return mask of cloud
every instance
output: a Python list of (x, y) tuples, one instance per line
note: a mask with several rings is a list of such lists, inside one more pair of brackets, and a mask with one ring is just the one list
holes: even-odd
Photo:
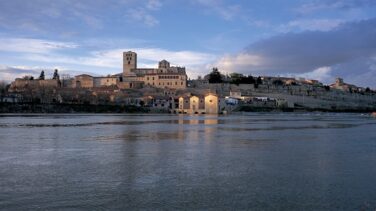
[(162, 7), (162, 3), (158, 0), (148, 0), (146, 7), (147, 9), (152, 10), (158, 10)]
[(226, 4), (221, 0), (192, 0), (192, 2), (200, 5), (205, 7), (207, 12), (216, 14), (218, 15), (225, 20), (231, 20), (235, 17), (238, 16), (241, 10), (241, 6), (237, 4)]
[(131, 8), (127, 10), (126, 16), (129, 18), (133, 21), (140, 22), (144, 24), (149, 27), (153, 27), (157, 25), (159, 25), (159, 21), (153, 14), (153, 12), (157, 11), (162, 7), (162, 3), (158, 0), (147, 0), (147, 2), (143, 5), (135, 8)]
[(372, 0), (313, 0), (309, 2), (301, 5), (297, 8), (295, 10), (300, 13), (303, 14), (307, 14), (316, 12), (324, 10), (351, 9), (353, 8), (368, 7), (376, 6), (376, 1)]
[(96, 19), (94, 14), (98, 14), (98, 8), (99, 1), (93, 1), (86, 5), (81, 1), (68, 0), (58, 1), (38, 0), (32, 1), (14, 0), (12, 1), (0, 1), (0, 8), (2, 8), (0, 15), (1, 25), (7, 28), (13, 29), (37, 31), (42, 32), (47, 32), (51, 29), (59, 30), (55, 24), (59, 24), (69, 22), (67, 26), (76, 24), (78, 22), (82, 22), (87, 24), (87, 26), (94, 27), (101, 25), (100, 20)]
[(334, 77), (331, 75), (332, 69), (331, 67), (321, 67), (316, 69), (311, 72), (309, 72), (295, 75), (298, 77), (301, 77), (309, 79), (313, 79), (318, 80), (325, 83), (330, 83)]
[(0, 65), (0, 76), (1, 80), (3, 80), (9, 82), (13, 81), (16, 78), (20, 78), (26, 75), (33, 75), (36, 77), (40, 72), (41, 71), (35, 68), (23, 67), (10, 67), (2, 65)]
[(76, 48), (79, 46), (73, 43), (64, 42), (60, 42), (40, 39), (16, 38), (0, 38), (0, 40), (1, 46), (0, 51), (15, 52), (39, 53), (48, 53), (55, 50), (68, 49)]
[(158, 0), (142, 0), (138, 1), (132, 0), (96, 0), (92, 1), (86, 0), (61, 0), (57, 1), (43, 0), (23, 1), (25, 0), (13, 0), (11, 1), (0, 1), (0, 27), (17, 32), (29, 32), (50, 33), (60, 34), (69, 31), (79, 31), (83, 33), (89, 31), (99, 31), (109, 27), (116, 21), (121, 23), (124, 22), (124, 10), (138, 21), (144, 23), (148, 26), (158, 25), (159, 21), (151, 13), (158, 11), (164, 5)]
[[(183, 66), (187, 67), (188, 73), (194, 75), (201, 74), (203, 70), (206, 71), (206, 65), (211, 62), (214, 62), (217, 58), (215, 55), (202, 52), (190, 51), (175, 51), (159, 48), (139, 48), (135, 47), (119, 48), (115, 48), (104, 50), (99, 50), (89, 51), (83, 54), (82, 51), (86, 51), (86, 47), (77, 45), (72, 43), (67, 43), (47, 40), (12, 38), (2, 38), (3, 45), (1, 51), (12, 52), (16, 52), (16, 57), (22, 56), (23, 62), (28, 61), (27, 63), (33, 63), (50, 66), (54, 66), (59, 65), (78, 68), (85, 70), (91, 70), (102, 75), (117, 73), (122, 71), (122, 56), (123, 52), (131, 50), (138, 53), (139, 67), (144, 67), (148, 68), (157, 67), (159, 61), (163, 59), (170, 61), (172, 65)], [(79, 57), (75, 53), (75, 52), (81, 52)], [(61, 51), (65, 49), (72, 49), (69, 51)], [(91, 41), (88, 41), (90, 46)]]
[(282, 32), (286, 32), (293, 31), (296, 29), (299, 31), (329, 31), (334, 29), (341, 25), (345, 21), (338, 19), (305, 19), (301, 20), (294, 20), (280, 26), (278, 31)]
[(129, 9), (127, 12), (126, 16), (130, 18), (133, 21), (141, 22), (143, 23), (147, 26), (151, 27), (155, 26), (159, 24), (159, 20), (157, 19), (153, 16), (144, 8), (139, 8), (135, 9)]
[(230, 70), (235, 67), (236, 67), (241, 69), (253, 67), (257, 67), (262, 64), (263, 64), (263, 59), (261, 56), (244, 53), (241, 53), (235, 56), (227, 55), (219, 59), (218, 64), (221, 68), (222, 69), (231, 71)]
[(143, 64), (152, 66), (156, 67), (159, 60), (165, 59), (169, 61), (174, 65), (183, 65), (188, 67), (206, 64), (211, 61), (215, 61), (216, 56), (210, 54), (198, 52), (190, 51), (172, 51), (163, 49), (155, 48), (133, 48), (129, 49), (114, 49), (102, 51), (98, 51), (90, 52), (90, 56), (84, 56), (80, 57), (59, 55), (53, 54), (34, 54), (26, 55), (25, 59), (32, 61), (51, 63), (76, 64), (82, 65), (100, 67), (115, 68), (122, 69), (122, 53), (130, 50), (135, 51), (138, 55), (138, 60)]
[(248, 20), (247, 21), (248, 25), (258, 27), (264, 28), (267, 27), (271, 27), (271, 23), (269, 21), (263, 20), (254, 19), (250, 19)]
[[(249, 46), (242, 52), (236, 55), (226, 56), (218, 60), (214, 65), (218, 66), (221, 70), (228, 72), (235, 72), (252, 73), (264, 75), (271, 75), (292, 74), (296, 75), (303, 74), (317, 74), (325, 76), (327, 79), (329, 74), (346, 77), (351, 81), (352, 75), (360, 75), (368, 73), (375, 63), (376, 51), (376, 19), (367, 20), (343, 24), (331, 31), (306, 31), (298, 33), (287, 33), (272, 37), (255, 43)], [(363, 78), (363, 83), (369, 83), (369, 81), (375, 81), (375, 76), (368, 78)], [(325, 72), (326, 68), (331, 68), (332, 71)], [(355, 69), (355, 67), (360, 67), (363, 69)], [(368, 64), (364, 65), (359, 66), (359, 64)]]
[(78, 71), (65, 69), (61, 67), (43, 67), (45, 68), (40, 67), (18, 66), (8, 66), (0, 65), (0, 76), (1, 80), (3, 80), (7, 82), (11, 82), (16, 78), (22, 78), (23, 76), (30, 75), (35, 77), (33, 78), (37, 78), (40, 74), (40, 73), (43, 69), (47, 78), (52, 78), (55, 69), (58, 69), (59, 71), (60, 76), (64, 76), (64, 75), (68, 76), (73, 76), (81, 74), (90, 74), (95, 76), (96, 74), (90, 72), (82, 71)]

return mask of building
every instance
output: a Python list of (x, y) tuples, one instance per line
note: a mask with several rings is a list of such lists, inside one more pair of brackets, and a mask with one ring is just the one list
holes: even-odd
[(68, 83), (65, 82), (63, 83), (68, 85), (64, 87), (79, 88), (97, 88), (102, 87), (117, 86), (118, 82), (118, 78), (119, 77), (115, 76), (93, 77), (93, 76), (87, 74), (83, 74), (73, 77), (75, 78)]
[(218, 114), (222, 113), (225, 107), (225, 105), (224, 100), (219, 98), (217, 95), (212, 94), (211, 94), (204, 95), (193, 95), (191, 96), (187, 95), (179, 97), (179, 105), (176, 113), (197, 114)]
[(125, 83), (143, 82), (143, 86), (148, 86), (160, 88), (177, 89), (185, 89), (187, 85), (187, 77), (186, 72), (184, 67), (171, 66), (169, 62), (165, 60), (160, 61), (157, 68), (137, 68), (137, 53), (130, 51), (123, 53), (123, 72), (121, 81)]
[(23, 79), (19, 78), (15, 79), (11, 84), (11, 85), (9, 89), (10, 92), (18, 92), (29, 91), (33, 89), (44, 89), (48, 88), (55, 89), (59, 87), (60, 87), (60, 81), (55, 79), (47, 79), (43, 80), (35, 79), (32, 80), (28, 78)]
[(336, 79), (335, 83), (330, 85), (330, 88), (343, 91), (348, 92), (357, 91), (361, 89), (361, 88), (354, 85), (345, 83), (343, 79), (341, 78), (336, 78)]
[(107, 76), (105, 77), (93, 77), (93, 83), (94, 87), (101, 87), (116, 86), (118, 81), (118, 77), (114, 76)]
[(72, 84), (72, 88), (93, 88), (94, 86), (94, 80), (93, 76), (92, 76), (85, 74), (81, 74), (83, 75), (78, 75), (74, 77), (74, 82)]

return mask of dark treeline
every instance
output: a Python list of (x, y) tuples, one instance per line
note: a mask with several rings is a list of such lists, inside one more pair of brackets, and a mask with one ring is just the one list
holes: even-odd
[(210, 84), (211, 83), (225, 83), (238, 84), (236, 85), (243, 84), (253, 84), (257, 85), (262, 84), (262, 80), (261, 77), (254, 77), (250, 75), (244, 75), (240, 73), (232, 73), (228, 76), (222, 75), (218, 69), (219, 68), (213, 68), (212, 72), (206, 76)]
[(0, 113), (148, 113), (150, 109), (142, 107), (130, 105), (97, 105), (75, 104), (47, 104), (25, 103), (0, 103)]

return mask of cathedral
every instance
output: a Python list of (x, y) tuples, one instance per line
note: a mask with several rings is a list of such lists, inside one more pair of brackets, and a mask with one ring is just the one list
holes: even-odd
[(157, 68), (137, 68), (137, 53), (130, 51), (123, 53), (123, 73), (120, 81), (127, 84), (132, 88), (136, 85), (150, 86), (159, 88), (178, 89), (185, 89), (187, 84), (187, 77), (185, 67), (170, 66), (169, 62), (165, 60), (160, 61)]

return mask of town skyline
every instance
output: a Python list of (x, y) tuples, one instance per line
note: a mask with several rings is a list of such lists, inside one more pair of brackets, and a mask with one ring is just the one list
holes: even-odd
[(186, 66), (188, 77), (194, 78), (208, 74), (212, 67), (218, 67), (221, 72), (226, 73), (236, 72), (245, 74), (302, 77), (319, 80), (325, 83), (331, 83), (338, 75), (350, 83), (366, 87), (376, 88), (376, 33), (374, 29), (376, 25), (374, 11), (376, 3), (368, 0), (323, 1), (318, 0), (278, 2), (268, 1), (251, 1), (242, 3), (231, 1), (192, 0), (183, 2), (155, 0), (135, 1), (129, 0), (106, 3), (105, 1), (75, 2), (70, 0), (55, 2), (41, 0), (28, 3), (22, 1), (0, 2), (3, 11), (0, 16), (0, 42), (2, 46), (0, 53), (0, 79), (9, 81), (27, 74), (39, 75), (40, 71), (58, 69), (62, 73), (74, 75), (85, 73), (96, 75), (115, 74), (121, 72), (121, 53), (129, 50), (138, 52), (140, 59), (140, 67), (156, 67), (157, 62), (163, 59), (170, 61), (172, 65)]

